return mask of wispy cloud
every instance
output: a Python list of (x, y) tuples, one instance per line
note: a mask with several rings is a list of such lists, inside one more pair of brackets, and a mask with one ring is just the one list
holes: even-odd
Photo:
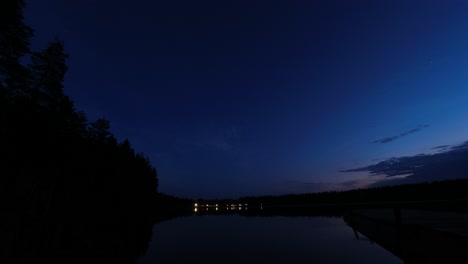
[(343, 170), (340, 172), (369, 172), (374, 177), (386, 177), (385, 181), (379, 179), (373, 186), (389, 184), (395, 184), (412, 183), (447, 179), (464, 178), (468, 177), (466, 173), (468, 170), (468, 141), (457, 145), (452, 146), (448, 145), (443, 145), (432, 148), (435, 149), (440, 149), (444, 151), (433, 154), (421, 154), (413, 156), (390, 158), (372, 165), (353, 169)]
[(355, 179), (347, 181), (333, 183), (329, 182), (330, 183), (316, 182), (304, 182), (304, 185), (310, 186), (310, 188), (312, 188), (316, 191), (329, 191), (327, 190), (344, 191), (354, 189), (365, 188), (373, 184), (374, 184), (382, 178), (385, 178), (383, 177), (371, 176), (371, 177)]
[(451, 146), (451, 150), (464, 149), (468, 147), (468, 141), (465, 142), (459, 145), (453, 146)]
[(451, 145), (440, 145), (442, 146), (437, 146), (430, 149), (445, 149), (449, 147)]
[(414, 133), (418, 132), (425, 128), (429, 127), (429, 125), (420, 125), (415, 128), (407, 131), (406, 131), (394, 136), (391, 136), (379, 139), (372, 142), (373, 143), (378, 143), (383, 144), (391, 142), (400, 138), (408, 135)]
[(388, 137), (373, 141), (372, 143), (382, 143), (382, 144), (390, 142), (395, 140), (399, 138), (401, 136), (391, 136), (393, 137)]

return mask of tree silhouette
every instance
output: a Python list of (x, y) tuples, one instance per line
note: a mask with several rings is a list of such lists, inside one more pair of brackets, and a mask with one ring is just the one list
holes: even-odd
[[(65, 213), (106, 210), (117, 212), (121, 215), (130, 214), (149, 215), (154, 205), (158, 183), (156, 170), (151, 164), (148, 158), (142, 154), (136, 154), (128, 140), (119, 143), (110, 130), (110, 122), (102, 118), (89, 123), (84, 112), (77, 111), (72, 101), (65, 95), (63, 82), (67, 69), (66, 60), (68, 56), (65, 51), (64, 42), (57, 38), (50, 42), (44, 50), (37, 52), (30, 52), (29, 47), (32, 29), (24, 24), (22, 12), (24, 1), (19, 0), (2, 1), (0, 11), (0, 134), (0, 174), (1, 196), (3, 202), (8, 201), (7, 207), (18, 209), (23, 212), (37, 216)], [(29, 64), (24, 66), (21, 62), (22, 56), (31, 55)]]
[[(143, 252), (151, 235), (151, 223), (165, 215), (156, 211), (156, 206), (161, 207), (162, 196), (157, 194), (158, 182), (157, 171), (144, 154), (135, 152), (127, 138), (120, 143), (110, 130), (110, 122), (102, 118), (89, 123), (85, 113), (76, 110), (72, 101), (64, 92), (63, 80), (67, 71), (65, 46), (63, 41), (57, 38), (50, 42), (44, 50), (31, 52), (29, 46), (33, 30), (23, 23), (24, 0), (5, 0), (0, 2), (0, 207), (3, 219), (7, 219), (8, 223), (0, 226), (2, 252), (0, 262), (22, 262), (21, 257), (32, 259), (39, 256), (44, 257), (72, 254), (86, 257), (109, 255), (127, 261)], [(97, 245), (107, 244), (105, 253), (98, 247), (88, 247), (91, 240)], [(30, 62), (27, 66), (22, 63), (23, 57), (30, 54)], [(109, 237), (106, 243), (98, 233), (104, 231)], [(62, 240), (68, 240), (68, 247), (61, 247)], [(129, 251), (128, 260), (123, 253)]]
[(33, 52), (31, 58), (31, 63), (29, 66), (31, 73), (31, 80), (32, 92), (36, 95), (33, 99), (38, 100), (38, 103), (45, 107), (57, 112), (65, 110), (60, 108), (64, 106), (63, 101), (68, 101), (63, 91), (63, 80), (68, 68), (65, 63), (66, 59), (68, 56), (64, 50), (64, 42), (56, 38), (54, 41), (50, 42), (47, 48), (41, 52)]
[(25, 55), (29, 53), (30, 38), (32, 37), (33, 31), (30, 27), (24, 24), (23, 19), (23, 9), (25, 5), (24, 0), (4, 0), (1, 5), (0, 12), (0, 87), (3, 93), (8, 89), (10, 92), (14, 90), (19, 90), (25, 86), (25, 81), (24, 77), (26, 73), (25, 67), (20, 63), (20, 59)]
[(89, 136), (92, 140), (104, 142), (109, 138), (111, 134), (109, 130), (110, 129), (110, 125), (109, 121), (103, 118), (101, 118), (91, 123), (90, 124), (88, 131), (89, 129)]

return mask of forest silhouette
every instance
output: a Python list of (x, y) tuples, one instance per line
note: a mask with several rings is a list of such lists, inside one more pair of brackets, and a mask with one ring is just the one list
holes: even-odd
[(2, 173), (1, 194), (6, 207), (15, 208), (36, 215), (68, 211), (72, 213), (88, 211), (99, 213), (112, 211), (121, 214), (146, 214), (157, 192), (158, 180), (156, 170), (144, 154), (136, 153), (128, 139), (119, 142), (110, 131), (109, 121), (103, 118), (89, 122), (84, 112), (76, 110), (72, 101), (63, 91), (63, 80), (67, 71), (66, 60), (68, 56), (65, 51), (64, 43), (59, 38), (53, 39), (43, 51), (30, 51), (30, 40), (34, 31), (23, 22), (22, 10), (25, 2), (18, 0), (2, 1), (0, 40), (0, 94), (1, 150), (2, 156), (0, 160)]
[(85, 260), (91, 262), (129, 262), (144, 252), (151, 236), (152, 223), (162, 219), (161, 215), (157, 218), (154, 212), (157, 199), (163, 196), (157, 193), (158, 179), (156, 170), (145, 155), (134, 150), (129, 140), (118, 141), (111, 132), (109, 121), (103, 118), (93, 121), (88, 121), (85, 113), (76, 109), (72, 101), (64, 92), (63, 80), (67, 70), (66, 60), (68, 56), (63, 42), (58, 38), (52, 39), (43, 51), (33, 51), (29, 48), (34, 30), (23, 22), (24, 0), (6, 0), (1, 2), (0, 16), (0, 198), (2, 223), (0, 227), (0, 262), (81, 262)]

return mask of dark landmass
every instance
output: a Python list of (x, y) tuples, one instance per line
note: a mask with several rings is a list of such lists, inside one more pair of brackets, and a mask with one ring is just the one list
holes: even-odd
[(0, 216), (0, 263), (51, 262), (69, 263), (78, 262), (105, 263), (114, 262), (129, 263), (144, 252), (148, 245), (153, 224), (166, 218), (170, 214), (158, 214), (156, 208), (161, 205), (156, 202), (164, 197), (157, 193), (158, 181), (156, 170), (144, 154), (135, 152), (128, 140), (118, 141), (110, 131), (110, 122), (103, 118), (90, 122), (83, 112), (76, 110), (72, 101), (63, 91), (63, 80), (67, 71), (65, 45), (59, 38), (53, 39), (43, 51), (30, 51), (30, 40), (33, 35), (33, 29), (23, 23), (24, 0), (5, 0), (0, 3)]
[[(275, 196), (242, 197), (236, 200), (204, 200), (200, 199), (196, 201), (199, 209), (197, 210), (199, 214), (211, 213), (238, 213), (242, 215), (286, 215), (291, 216), (326, 215), (330, 214), (335, 215), (339, 215), (348, 210), (360, 208), (391, 208), (395, 207), (406, 208), (413, 208), (430, 210), (457, 211), (468, 211), (468, 194), (466, 191), (468, 188), (468, 179), (458, 179), (424, 183), (377, 187), (338, 192), (334, 191), (318, 193), (294, 194)], [(218, 204), (218, 210), (213, 210), (215, 204)], [(206, 209), (206, 205), (211, 205)], [(234, 205), (234, 210), (230, 209)], [(238, 207), (242, 207), (241, 211)]]

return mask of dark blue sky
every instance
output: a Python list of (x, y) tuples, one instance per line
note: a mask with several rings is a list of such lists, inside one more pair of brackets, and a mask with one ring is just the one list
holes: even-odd
[(382, 159), (435, 152), (434, 146), (462, 143), (468, 136), (468, 0), (378, 1), (157, 1), (39, 0), (29, 2), (25, 11), (26, 21), (36, 30), (33, 49), (41, 49), (57, 34), (64, 40), (69, 54), (65, 91), (75, 102), (77, 108), (85, 111), (91, 120), (104, 116), (111, 121), (112, 129), (119, 139), (129, 138), (137, 151), (144, 152), (158, 169), (161, 191), (185, 197), (235, 197), (243, 195), (293, 193), (343, 189), (384, 182), (386, 178), (360, 171), (344, 173), (338, 171), (368, 165)]

